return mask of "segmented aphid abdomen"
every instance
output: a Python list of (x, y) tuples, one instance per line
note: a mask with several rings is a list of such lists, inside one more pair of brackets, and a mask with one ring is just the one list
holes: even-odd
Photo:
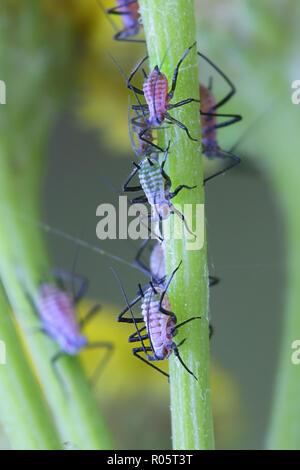
[[(137, 1), (133, 3), (126, 2), (126, 0), (116, 0), (116, 5), (120, 13), (122, 13), (121, 17), (123, 21), (124, 27), (126, 31), (127, 35), (133, 35), (137, 34), (140, 28), (140, 20), (139, 5)], [(126, 3), (130, 3), (127, 6)]]
[(165, 197), (165, 192), (164, 181), (163, 177), (161, 173), (161, 168), (158, 160), (155, 159), (151, 159), (151, 163), (149, 163), (148, 159), (144, 159), (141, 164), (141, 167), (138, 173), (140, 182), (146, 197), (147, 197), (148, 203), (152, 206), (163, 204), (167, 204)]
[[(148, 334), (152, 344), (155, 356), (154, 360), (163, 360), (169, 357), (172, 350), (173, 337), (172, 330), (176, 325), (176, 322), (173, 317), (162, 313), (159, 309), (160, 300), (163, 290), (161, 287), (157, 286), (154, 291), (151, 286), (144, 294), (142, 305), (142, 314)], [(171, 306), (167, 294), (165, 294), (162, 304), (163, 308), (171, 312)]]
[(71, 355), (78, 353), (79, 349), (85, 346), (87, 342), (85, 336), (81, 335), (76, 321), (74, 304), (68, 293), (49, 283), (43, 283), (40, 288), (39, 294), (36, 303), (38, 313), (43, 323), (43, 330), (51, 336), (60, 346), (61, 350)]
[[(217, 135), (217, 127), (216, 129), (217, 121), (217, 117), (208, 116), (201, 114), (202, 143), (203, 153), (210, 157), (209, 153), (213, 153), (218, 150)], [(200, 87), (201, 113), (213, 113), (212, 109), (216, 103), (214, 96), (211, 90), (200, 83)]]
[(161, 73), (157, 66), (150, 74), (143, 84), (143, 90), (144, 94), (149, 110), (149, 124), (155, 126), (160, 126), (163, 121), (164, 121), (169, 99), (168, 98), (168, 80), (165, 74)]

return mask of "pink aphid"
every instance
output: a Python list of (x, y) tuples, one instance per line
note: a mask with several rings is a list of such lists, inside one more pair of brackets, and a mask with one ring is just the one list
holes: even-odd
[(38, 313), (43, 323), (42, 330), (56, 341), (59, 345), (62, 352), (71, 355), (77, 355), (79, 351), (87, 345), (87, 340), (85, 336), (81, 334), (79, 326), (76, 320), (76, 315), (74, 303), (72, 299), (68, 293), (60, 289), (55, 285), (48, 283), (43, 283), (40, 287), (39, 294), (36, 303)]

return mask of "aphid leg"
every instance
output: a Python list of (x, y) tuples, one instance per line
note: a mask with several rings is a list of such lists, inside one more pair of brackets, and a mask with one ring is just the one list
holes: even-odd
[(147, 127), (141, 131), (138, 135), (140, 139), (153, 147), (161, 152), (165, 152), (166, 149), (163, 149), (149, 140), (144, 137), (144, 135), (148, 132), (150, 128)]
[(220, 281), (220, 279), (216, 277), (212, 276), (209, 276), (209, 287), (211, 287), (218, 284)]
[(135, 165), (135, 169), (132, 171), (130, 175), (126, 181), (123, 185), (123, 192), (138, 191), (142, 190), (142, 186), (141, 185), (137, 186), (128, 187), (128, 185), (133, 178), (140, 169), (140, 166), (134, 162), (132, 163)]
[(95, 348), (102, 348), (106, 349), (106, 353), (105, 355), (99, 363), (92, 374), (92, 375), (90, 380), (95, 387), (105, 367), (109, 361), (113, 353), (114, 349), (114, 345), (110, 342), (94, 342), (92, 343), (88, 343), (85, 347), (90, 349)]
[(216, 153), (216, 157), (230, 157), (228, 158), (232, 159), (232, 164), (210, 176), (204, 179), (204, 183), (214, 178), (219, 175), (224, 173), (235, 166), (237, 166), (240, 162), (241, 161), (239, 157), (229, 152), (224, 151), (220, 149), (218, 149), (218, 150)]
[(201, 57), (212, 66), (227, 83), (229, 85), (230, 89), (230, 90), (226, 96), (212, 107), (211, 109), (212, 111), (220, 107), (226, 103), (235, 93), (236, 89), (234, 85), (231, 81), (219, 67), (215, 64), (207, 57), (203, 54), (198, 51), (197, 54)]
[(177, 325), (172, 329), (172, 333), (177, 330), (184, 325), (196, 319), (201, 319), (201, 317), (199, 316), (195, 316), (197, 317), (192, 317), (184, 321)]
[(85, 317), (80, 320), (78, 324), (79, 324), (80, 329), (81, 329), (97, 314), (101, 308), (101, 304), (97, 304), (93, 306), (85, 316)]
[(130, 1), (126, 1), (122, 4), (118, 6), (113, 7), (108, 9), (107, 12), (108, 14), (123, 15), (129, 15), (132, 13), (129, 11), (119, 11), (119, 9), (124, 7), (129, 6), (137, 2), (137, 0), (128, 0)]
[(82, 276), (75, 274), (59, 268), (55, 268), (50, 271), (52, 271), (59, 286), (63, 290), (67, 290), (65, 283), (67, 281), (73, 284), (74, 280), (77, 285), (77, 290), (74, 294), (73, 302), (76, 304), (81, 300), (85, 293), (88, 287), (88, 283), (87, 279)]
[[(146, 105), (131, 105), (131, 109), (135, 111), (148, 111), (148, 106)], [(132, 121), (136, 120), (136, 118), (132, 118)], [(139, 118), (140, 118), (140, 116), (136, 117)]]
[(189, 103), (194, 102), (200, 103), (200, 99), (189, 98), (181, 101), (177, 103), (168, 105), (168, 109), (172, 109), (183, 106), (184, 105)]
[[(159, 220), (158, 220), (150, 214), (149, 213), (147, 217), (148, 221), (147, 226), (142, 219), (146, 218), (142, 215), (139, 216), (139, 220), (142, 225), (143, 225), (148, 229), (148, 233), (152, 235), (161, 242), (163, 242), (163, 239), (160, 231), (159, 224)], [(158, 230), (157, 228), (158, 233), (156, 233), (155, 228), (153, 231), (151, 227), (149, 227), (149, 220), (150, 222), (154, 221), (158, 222)], [(141, 200), (136, 199), (131, 201), (132, 202), (148, 202), (148, 200), (147, 199), (143, 201)]]
[(172, 316), (176, 319), (176, 315), (174, 313), (167, 310), (163, 308), (162, 304), (170, 284), (173, 278), (177, 271), (180, 267), (182, 263), (182, 261), (180, 261), (180, 262), (176, 268), (174, 269), (166, 283), (165, 287), (160, 298), (159, 306), (159, 310), (163, 313), (167, 315)]
[[(142, 346), (142, 349), (147, 355), (146, 350), (147, 350), (144, 344), (137, 325), (139, 319), (139, 322), (143, 322), (143, 318), (137, 319), (135, 318), (130, 304), (129, 303), (125, 290), (120, 279), (112, 267), (111, 269), (118, 282), (120, 287), (127, 306), (128, 311), (129, 310), (132, 321), (132, 323), (134, 323), (136, 331)], [(118, 317), (118, 321), (120, 321), (121, 313)]]
[(137, 203), (147, 203), (148, 201), (147, 197), (143, 197), (145, 196), (141, 197), (135, 198), (131, 200), (130, 199), (130, 203), (134, 204)]
[[(150, 356), (147, 354), (148, 361), (137, 353), (144, 352), (143, 348), (139, 347), (141, 348), (133, 348), (132, 351), (134, 356), (138, 358), (151, 367), (158, 371), (162, 374), (168, 378), (169, 378), (169, 375), (159, 368), (150, 362), (149, 363), (151, 356)], [(149, 347), (146, 348), (146, 351), (151, 351), (153, 350)]]
[(194, 42), (185, 52), (181, 58), (180, 59), (175, 68), (172, 80), (172, 84), (170, 92), (168, 94), (169, 100), (171, 100), (174, 94), (176, 87), (179, 69), (183, 61), (192, 48), (196, 45), (196, 42)]
[(214, 328), (210, 322), (209, 325), (209, 338), (210, 340), (214, 332)]
[(172, 343), (172, 348), (174, 352), (174, 355), (178, 358), (180, 362), (187, 372), (191, 375), (197, 380), (198, 380), (196, 376), (193, 373), (186, 365), (183, 361), (179, 353), (178, 348), (184, 343), (186, 339), (185, 339), (178, 345), (177, 345), (174, 343)]
[(124, 29), (120, 31), (113, 36), (114, 40), (119, 41), (127, 42), (142, 43), (146, 43), (146, 41), (141, 39), (136, 39), (128, 37), (128, 35), (126, 35), (127, 31), (127, 29)]
[(184, 130), (189, 138), (191, 138), (189, 139), (196, 142), (199, 140), (194, 138), (190, 135), (188, 128), (184, 125), (184, 124), (177, 120), (168, 113), (166, 113), (166, 117), (172, 122), (170, 123), (174, 123)]

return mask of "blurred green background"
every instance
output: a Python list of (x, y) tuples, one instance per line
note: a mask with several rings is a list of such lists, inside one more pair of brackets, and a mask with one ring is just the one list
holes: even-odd
[[(220, 284), (212, 288), (210, 299), (212, 324), (215, 330), (211, 343), (213, 370), (212, 375), (213, 401), (217, 448), (234, 449), (264, 448), (276, 372), (284, 307), (286, 276), (285, 230), (282, 215), (282, 202), (276, 189), (276, 180), (270, 161), (279, 159), (263, 151), (258, 142), (266, 124), (271, 127), (275, 114), (284, 110), (288, 113), (300, 113), (300, 107), (291, 104), (291, 80), (300, 79), (299, 61), (297, 56), (299, 7), (293, 1), (196, 1), (198, 29), (198, 48), (220, 66), (237, 87), (237, 94), (222, 112), (242, 113), (244, 122), (220, 131), (220, 146), (228, 150), (238, 141), (235, 153), (243, 159), (240, 166), (210, 182), (206, 188), (206, 207), (210, 274), (221, 278)], [(62, 100), (62, 105), (53, 123), (46, 151), (47, 161), (43, 193), (44, 219), (50, 225), (88, 241), (129, 261), (133, 260), (138, 244), (127, 240), (99, 241), (96, 237), (96, 209), (99, 204), (111, 202), (117, 205), (118, 195), (112, 185), (119, 191), (131, 168), (133, 157), (127, 133), (127, 93), (124, 81), (105, 52), (111, 51), (127, 73), (144, 53), (143, 45), (115, 44), (111, 38), (113, 31), (94, 0), (78, 1), (66, 2), (75, 25), (73, 33), (84, 39), (84, 51), (77, 49), (71, 61), (81, 61), (74, 69), (70, 67), (68, 99)], [(134, 298), (137, 283), (146, 280), (139, 272), (81, 247), (76, 263), (76, 271), (89, 279), (88, 299), (103, 303), (103, 312), (91, 327), (92, 338), (111, 340), (116, 344), (116, 354), (103, 375), (97, 389), (108, 423), (116, 437), (118, 449), (166, 449), (171, 447), (168, 386), (164, 379), (132, 357), (127, 339), (131, 329), (116, 323), (116, 317), (124, 303), (120, 290), (108, 267), (114, 266), (122, 280), (129, 298)], [(71, 271), (76, 251), (75, 245), (52, 234), (47, 234), (55, 265)], [(280, 122), (275, 121), (273, 126), (272, 145), (275, 150), (280, 140), (286, 142), (286, 159), (299, 148), (291, 148), (289, 134), (280, 134)], [(205, 84), (211, 74), (208, 64), (200, 64), (201, 79)], [(226, 93), (226, 85), (216, 78), (216, 94), (221, 97)], [(98, 359), (98, 353), (86, 353), (83, 357), (86, 364), (90, 354), (94, 364)], [(48, 96), (46, 84), (37, 100)], [(277, 164), (286, 169), (288, 161)], [(2, 448), (8, 445), (3, 437)]]

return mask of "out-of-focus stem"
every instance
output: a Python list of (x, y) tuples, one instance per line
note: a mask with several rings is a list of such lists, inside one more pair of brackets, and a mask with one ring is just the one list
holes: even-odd
[[(173, 445), (174, 449), (212, 449), (214, 445), (210, 387), (209, 358), (208, 271), (207, 267), (204, 216), (201, 212), (204, 202), (203, 178), (201, 154), (201, 137), (199, 103), (191, 103), (170, 111), (171, 115), (187, 126), (191, 135), (199, 140), (195, 143), (189, 139), (184, 131), (174, 124), (165, 130), (164, 143), (171, 141), (167, 169), (172, 181), (172, 190), (181, 184), (198, 187), (192, 190), (185, 189), (172, 201), (177, 204), (191, 204), (193, 209), (193, 223), (196, 230), (196, 207), (200, 208), (201, 228), (198, 227), (197, 239), (193, 245), (191, 240), (187, 240), (185, 231), (184, 238), (166, 240), (165, 247), (167, 270), (169, 274), (182, 262), (181, 266), (172, 282), (168, 291), (171, 300), (172, 308), (176, 315), (179, 323), (194, 316), (201, 316), (201, 320), (195, 320), (179, 329), (176, 339), (177, 345), (186, 337), (185, 343), (180, 347), (180, 354), (189, 369), (193, 371), (198, 380), (194, 379), (182, 366), (176, 357), (170, 357), (171, 409)], [(193, 0), (140, 0), (140, 6), (146, 37), (151, 71), (155, 65), (162, 65), (162, 70), (171, 82), (175, 66), (187, 48), (193, 44), (196, 36)], [(181, 67), (173, 103), (189, 98), (199, 99), (199, 85), (197, 56), (195, 46), (187, 56)], [(169, 224), (178, 216), (174, 215), (170, 217)], [(191, 218), (189, 224), (192, 229)], [(200, 244), (203, 236), (203, 245)]]

